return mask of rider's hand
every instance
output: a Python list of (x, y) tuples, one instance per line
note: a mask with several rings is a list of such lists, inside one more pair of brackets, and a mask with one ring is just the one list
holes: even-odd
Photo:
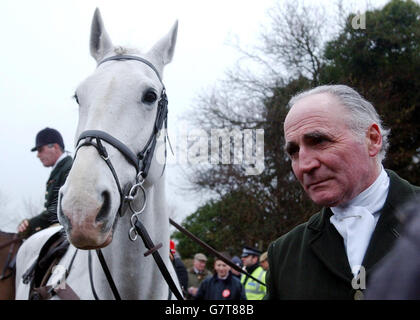
[(29, 225), (29, 221), (30, 220), (26, 219), (24, 220), (19, 224), (18, 228), (18, 232), (21, 233), (25, 232), (27, 229)]

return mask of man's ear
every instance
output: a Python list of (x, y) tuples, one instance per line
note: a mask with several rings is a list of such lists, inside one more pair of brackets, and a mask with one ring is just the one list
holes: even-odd
[(366, 135), (366, 140), (367, 138), (369, 156), (374, 157), (379, 154), (380, 151), (382, 147), (382, 134), (381, 134), (379, 126), (375, 123), (368, 128)]

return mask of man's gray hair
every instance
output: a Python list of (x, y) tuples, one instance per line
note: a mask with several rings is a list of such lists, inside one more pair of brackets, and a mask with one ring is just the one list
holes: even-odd
[(365, 137), (366, 131), (372, 123), (376, 123), (380, 130), (382, 137), (382, 147), (378, 156), (379, 162), (382, 162), (385, 158), (389, 144), (388, 137), (390, 134), (390, 129), (385, 128), (383, 125), (379, 115), (371, 103), (365, 99), (355, 90), (345, 85), (322, 85), (324, 86), (319, 86), (300, 93), (291, 98), (288, 105), (290, 108), (299, 100), (305, 97), (316, 94), (327, 93), (331, 94), (337, 98), (348, 112), (350, 116), (348, 124), (351, 129), (361, 138)]

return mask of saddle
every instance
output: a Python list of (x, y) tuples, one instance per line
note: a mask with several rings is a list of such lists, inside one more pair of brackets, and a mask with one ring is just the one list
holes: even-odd
[[(41, 249), (39, 255), (36, 260), (22, 276), (22, 280), (25, 285), (30, 283), (29, 300), (45, 300), (49, 299), (55, 295), (58, 295), (61, 299), (70, 300), (78, 300), (79, 298), (69, 286), (65, 283), (55, 287), (46, 284), (51, 276), (54, 268), (67, 251), (69, 247), (69, 243), (64, 233), (60, 230), (51, 236), (45, 243)], [(64, 279), (67, 278), (71, 265), (65, 273)]]

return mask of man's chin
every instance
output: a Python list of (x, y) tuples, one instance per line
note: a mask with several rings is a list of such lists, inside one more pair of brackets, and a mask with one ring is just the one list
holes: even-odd
[(311, 193), (309, 196), (314, 203), (320, 206), (327, 207), (334, 207), (339, 205), (340, 203), (341, 202), (339, 197), (332, 195), (323, 194), (317, 193)]

